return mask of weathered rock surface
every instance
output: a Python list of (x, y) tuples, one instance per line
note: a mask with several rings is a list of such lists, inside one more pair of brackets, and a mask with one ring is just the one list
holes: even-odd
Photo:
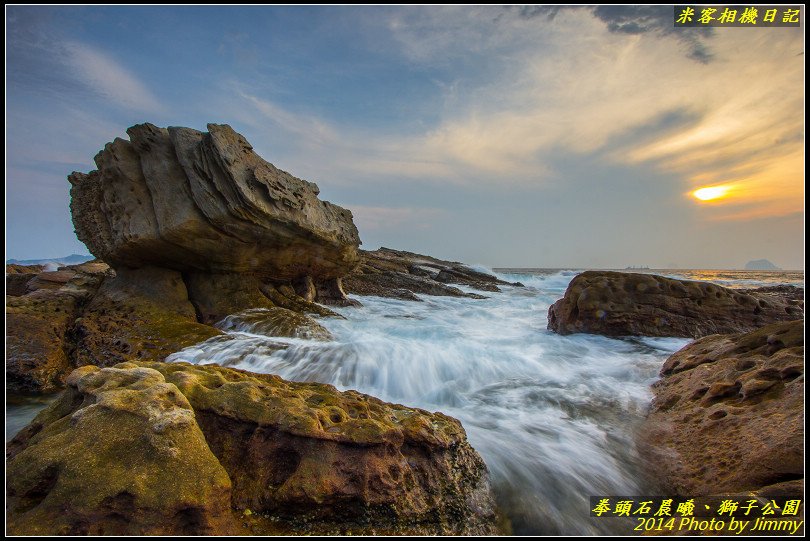
[(804, 473), (804, 367), (803, 320), (772, 324), (749, 333), (710, 336), (697, 340), (671, 356), (661, 370), (662, 379), (653, 386), (655, 397), (648, 417), (641, 431), (641, 451), (649, 459), (651, 471), (664, 491), (686, 497), (752, 492), (802, 498)]
[(288, 337), (317, 340), (331, 340), (332, 337), (328, 330), (311, 318), (284, 308), (272, 307), (274, 308), (259, 308), (246, 310), (226, 317), (218, 325), (219, 329), (241, 331), (273, 337)]
[(10, 443), (8, 517), (9, 533), (229, 533), (229, 524), (222, 507), (228, 503), (236, 510), (271, 515), (300, 532), (347, 528), (356, 533), (377, 532), (436, 534), (493, 534), (494, 510), (483, 461), (470, 446), (459, 422), (444, 415), (383, 402), (354, 391), (340, 392), (330, 385), (288, 382), (278, 377), (219, 367), (157, 362), (121, 364), (113, 368), (81, 367), (68, 378), (69, 388)]
[(218, 329), (198, 322), (195, 307), (189, 300), (185, 284), (179, 272), (157, 267), (145, 267), (138, 269), (119, 269), (115, 276), (106, 280), (86, 306), (72, 328), (70, 337), (75, 344), (72, 356), (75, 366), (89, 365), (107, 366), (130, 360), (162, 360), (171, 353), (222, 333)]
[(498, 285), (522, 285), (518, 283), (512, 284), (498, 279), (494, 276), (471, 269), (460, 263), (445, 261), (428, 256), (385, 248), (381, 248), (375, 251), (361, 251), (361, 262), (357, 270), (343, 279), (343, 285), (347, 292), (359, 295), (368, 295), (397, 298), (405, 300), (421, 300), (416, 294), (429, 295), (480, 298), (485, 298), (481, 295), (465, 292), (448, 284), (452, 283), (466, 285), (482, 291), (499, 292)]
[(602, 271), (587, 271), (573, 278), (563, 298), (549, 307), (548, 328), (560, 334), (585, 333), (619, 336), (629, 335), (699, 337), (717, 333), (745, 332), (773, 322), (793, 320), (803, 316), (803, 304), (771, 291), (765, 292), (734, 290), (704, 282), (677, 280), (648, 274)]
[(102, 369), (88, 366), (74, 371), (67, 380), (68, 387), (56, 402), (44, 410), (9, 445), (7, 467), (7, 529), (13, 535), (189, 535), (234, 533), (233, 518), (230, 511), (231, 482), (225, 470), (209, 448), (187, 400), (174, 384), (166, 383), (162, 374), (148, 368)]
[(213, 324), (230, 314), (242, 312), (245, 306), (264, 307), (264, 316), (253, 314), (251, 321), (261, 334), (329, 340), (331, 336), (320, 324), (302, 312), (341, 317), (331, 310), (297, 296), (291, 286), (263, 284), (250, 275), (185, 274), (161, 267), (122, 268), (115, 274), (105, 263), (91, 262), (32, 275), (19, 295), (7, 297), (6, 308), (7, 330), (6, 366), (8, 389), (15, 392), (50, 392), (61, 387), (66, 376), (75, 367), (89, 364), (105, 366), (133, 360), (160, 360), (184, 348), (222, 334)]
[(115, 268), (155, 266), (186, 272), (250, 274), (264, 279), (291, 280), (307, 275), (319, 281), (340, 277), (352, 270), (358, 261), (359, 238), (350, 211), (318, 199), (319, 187), (280, 170), (257, 155), (245, 138), (226, 125), (208, 124), (208, 132), (176, 127), (165, 129), (144, 123), (126, 130), (131, 140), (116, 139), (94, 158), (99, 169), (88, 174), (71, 173), (71, 209), (78, 236), (92, 253)]
[[(15, 296), (11, 295), (6, 297), (6, 384), (8, 390), (18, 392), (51, 391), (61, 387), (64, 378), (73, 367), (70, 357), (70, 345), (65, 338), (80, 311), (94, 293), (107, 274), (108, 268), (103, 265), (95, 267), (78, 266), (53, 273), (47, 272), (35, 275), (29, 280), (24, 292)], [(58, 280), (52, 280), (54, 274), (59, 274)], [(38, 279), (43, 274), (47, 275), (47, 279)]]

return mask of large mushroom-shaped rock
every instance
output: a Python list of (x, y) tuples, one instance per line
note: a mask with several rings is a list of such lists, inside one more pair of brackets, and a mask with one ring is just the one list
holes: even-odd
[(278, 377), (210, 365), (153, 362), (123, 363), (110, 368), (81, 367), (68, 376), (66, 391), (11, 441), (8, 447), (8, 523), (11, 534), (107, 533), (112, 534), (198, 534), (229, 533), (228, 508), (242, 516), (268, 517), (255, 533), (281, 530), (308, 533), (494, 534), (495, 515), (485, 464), (468, 443), (460, 422), (445, 415), (388, 403), (354, 391), (339, 392), (332, 385), (288, 382)]
[(749, 333), (709, 336), (696, 341), (671, 356), (661, 369), (662, 378), (653, 387), (656, 396), (641, 432), (641, 452), (649, 459), (652, 474), (667, 493), (690, 497), (746, 492), (771, 493), (802, 498), (804, 472), (804, 371), (803, 320), (772, 324)]
[(793, 320), (802, 317), (802, 303), (771, 291), (763, 292), (728, 289), (711, 283), (673, 279), (649, 274), (603, 271), (586, 271), (575, 277), (569, 285), (564, 296), (549, 308), (548, 328), (560, 334), (585, 333), (619, 336), (638, 335), (647, 336), (700, 337), (717, 333), (745, 332), (773, 322)]
[(207, 133), (180, 127), (162, 129), (150, 124), (140, 124), (127, 130), (131, 140), (116, 139), (95, 157), (98, 170), (85, 174), (76, 172), (70, 175), (73, 219), (79, 237), (95, 255), (114, 267), (154, 265), (178, 270), (223, 273), (247, 273), (274, 279), (293, 279), (307, 275), (319, 281), (346, 275), (356, 264), (359, 239), (350, 211), (318, 199), (319, 187), (278, 169), (257, 155), (245, 138), (226, 125), (209, 124)]

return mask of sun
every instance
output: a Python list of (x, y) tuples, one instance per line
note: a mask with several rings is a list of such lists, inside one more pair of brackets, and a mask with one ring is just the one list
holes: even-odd
[(723, 185), (718, 186), (713, 186), (700, 188), (693, 191), (692, 195), (696, 198), (702, 201), (709, 201), (723, 198), (727, 196), (731, 190), (731, 186)]

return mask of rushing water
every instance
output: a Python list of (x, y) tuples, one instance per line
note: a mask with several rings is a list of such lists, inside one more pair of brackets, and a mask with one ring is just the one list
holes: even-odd
[[(609, 520), (588, 518), (590, 495), (639, 494), (646, 492), (639, 475), (633, 433), (651, 398), (649, 388), (665, 358), (688, 342), (681, 339), (649, 339), (619, 340), (590, 335), (561, 336), (546, 330), (548, 306), (561, 296), (576, 271), (562, 271), (544, 275), (508, 275), (503, 278), (522, 281), (527, 287), (508, 287), (484, 300), (424, 296), (424, 303), (361, 296), (364, 307), (342, 309), (345, 320), (330, 318), (320, 320), (336, 337), (330, 342), (272, 338), (241, 332), (232, 333), (232, 340), (215, 339), (175, 354), (169, 360), (222, 364), (258, 372), (272, 372), (290, 380), (333, 383), (340, 389), (356, 389), (390, 401), (446, 413), (461, 420), (472, 444), (487, 462), (499, 503), (510, 519), (515, 533), (604, 533), (618, 527)], [(287, 342), (288, 348), (278, 351), (272, 343)]]
[[(461, 420), (472, 444), (487, 462), (499, 506), (511, 521), (515, 534), (548, 533), (590, 534), (621, 533), (632, 527), (627, 522), (589, 517), (589, 496), (652, 494), (641, 474), (633, 437), (651, 399), (650, 386), (667, 356), (689, 342), (684, 339), (641, 338), (620, 340), (591, 335), (561, 336), (546, 330), (548, 306), (562, 296), (569, 282), (579, 271), (534, 269), (500, 274), (505, 280), (523, 282), (527, 288), (508, 287), (484, 300), (423, 296), (424, 303), (360, 296), (363, 307), (339, 309), (346, 319), (326, 318), (319, 320), (335, 336), (331, 342), (269, 337), (233, 329), (227, 339), (215, 338), (174, 354), (168, 360), (218, 364), (279, 375), (290, 380), (332, 383), (340, 389), (356, 389), (396, 403), (447, 413)], [(803, 285), (804, 273), (745, 273), (730, 271), (654, 271), (671, 277), (710, 280), (733, 288), (781, 284)], [(16, 407), (7, 403), (7, 423), (34, 415), (29, 403), (19, 414)]]

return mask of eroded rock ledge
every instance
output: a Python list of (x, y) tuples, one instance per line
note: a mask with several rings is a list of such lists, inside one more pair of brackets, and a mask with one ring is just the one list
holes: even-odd
[(709, 336), (693, 342), (670, 357), (661, 370), (662, 379), (653, 386), (655, 397), (648, 417), (641, 431), (641, 452), (649, 461), (651, 472), (666, 493), (692, 497), (726, 494), (755, 494), (764, 498), (802, 498), (804, 479), (804, 321), (799, 320), (769, 325), (748, 333)]
[(354, 391), (340, 392), (330, 385), (288, 382), (278, 377), (219, 367), (158, 363), (123, 363), (107, 369), (89, 365), (75, 370), (67, 379), (68, 388), (7, 446), (7, 526), (11, 534), (217, 534), (244, 533), (243, 515), (266, 517), (246, 533), (323, 532), (484, 535), (494, 533), (494, 506), (483, 461), (470, 446), (459, 422), (444, 415), (387, 403)]
[(383, 247), (375, 251), (360, 251), (361, 260), (358, 268), (342, 281), (347, 292), (359, 295), (367, 295), (396, 298), (407, 300), (421, 300), (418, 295), (429, 295), (480, 298), (486, 297), (475, 293), (467, 293), (448, 284), (461, 284), (483, 292), (500, 292), (499, 286), (522, 286), (522, 284), (505, 282), (492, 275), (472, 269), (460, 263), (447, 261), (411, 252), (395, 250)]
[(803, 309), (800, 289), (787, 286), (749, 290), (735, 290), (704, 282), (679, 280), (648, 274), (602, 271), (586, 271), (576, 276), (569, 285), (563, 297), (549, 308), (548, 328), (560, 334), (583, 333), (600, 334), (608, 336), (665, 336), (697, 338), (717, 333), (745, 332), (773, 322), (794, 320), (802, 317)]

